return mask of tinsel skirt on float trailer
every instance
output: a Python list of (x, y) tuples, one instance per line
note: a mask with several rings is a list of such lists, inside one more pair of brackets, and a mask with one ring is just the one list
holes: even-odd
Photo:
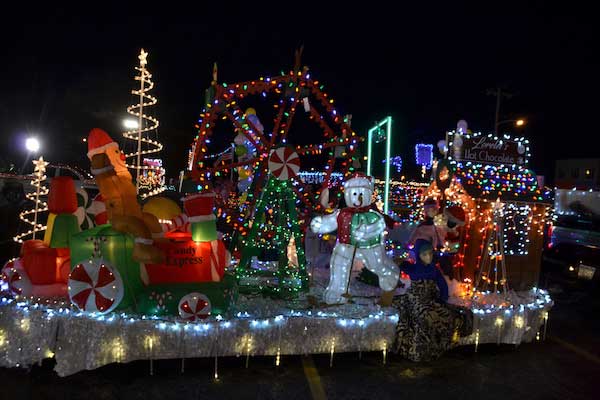
[(396, 336), (393, 350), (400, 355), (413, 361), (428, 361), (438, 358), (446, 351), (459, 344), (459, 338), (470, 335), (472, 331), (473, 317), (471, 310), (439, 302), (439, 291), (434, 281), (424, 280), (422, 281), (413, 281), (407, 293), (394, 298), (393, 305), (399, 312), (399, 322), (396, 329)]

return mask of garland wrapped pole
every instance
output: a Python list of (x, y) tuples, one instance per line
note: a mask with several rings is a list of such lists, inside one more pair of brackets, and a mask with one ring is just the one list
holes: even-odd
[[(48, 211), (48, 204), (40, 199), (41, 196), (46, 196), (48, 193), (48, 188), (41, 183), (47, 179), (45, 173), (48, 162), (44, 161), (43, 156), (38, 159), (32, 161), (35, 167), (34, 168), (33, 180), (31, 181), (31, 185), (35, 187), (35, 192), (27, 193), (26, 197), (34, 203), (34, 208), (22, 211), (19, 216), (21, 220), (27, 224), (33, 227), (27, 231), (18, 234), (12, 239), (16, 242), (23, 243), (25, 237), (32, 235), (32, 239), (36, 239), (36, 233), (45, 231), (46, 227), (45, 225), (38, 223), (38, 213)], [(33, 220), (26, 218), (27, 216), (33, 214)]]
[[(148, 93), (154, 88), (151, 74), (146, 67), (148, 53), (142, 49), (139, 55), (139, 66), (134, 68), (140, 73), (134, 79), (140, 82), (139, 90), (131, 90), (133, 95), (139, 96), (139, 104), (127, 106), (127, 112), (137, 118), (137, 122), (132, 121), (127, 127), (132, 128), (123, 133), (123, 138), (136, 141), (136, 150), (125, 154), (128, 169), (135, 170), (137, 192), (144, 198), (161, 192), (165, 190), (163, 179), (165, 173), (160, 160), (150, 160), (142, 159), (142, 156), (159, 153), (164, 146), (159, 141), (149, 137), (148, 133), (157, 129), (159, 125), (158, 119), (145, 113), (145, 108), (157, 104), (157, 98)], [(147, 148), (143, 149), (143, 144), (147, 145)]]

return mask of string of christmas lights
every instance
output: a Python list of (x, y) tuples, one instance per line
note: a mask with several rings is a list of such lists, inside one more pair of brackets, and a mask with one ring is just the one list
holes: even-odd
[[(407, 181), (398, 181), (394, 180), (390, 182), (389, 199), (390, 211), (393, 215), (397, 216), (400, 221), (406, 223), (417, 223), (421, 218), (421, 212), (424, 195), (430, 184), (425, 182)], [(382, 201), (384, 190), (384, 180), (375, 179), (375, 191), (376, 201)]]
[[(2, 297), (0, 301), (2, 320), (0, 327), (0, 363), (4, 366), (27, 366), (58, 354), (56, 370), (59, 377), (117, 362), (126, 362), (142, 359), (149, 360), (152, 372), (152, 361), (161, 358), (194, 357), (244, 356), (244, 363), (248, 362), (250, 356), (271, 355), (276, 366), (282, 365), (281, 354), (329, 353), (332, 362), (335, 351), (380, 351), (383, 358), (393, 339), (399, 314), (378, 311), (352, 317), (337, 311), (290, 310), (270, 316), (257, 316), (242, 310), (230, 319), (217, 314), (204, 321), (191, 322), (125, 313), (114, 313), (107, 315), (75, 311), (65, 302), (36, 303), (34, 299)], [(522, 340), (543, 339), (552, 301), (547, 292), (536, 287), (528, 292), (521, 293), (516, 303), (489, 301), (490, 293), (477, 293), (478, 304), (466, 299), (460, 303), (472, 310), (475, 316), (473, 334), (461, 340), (461, 344), (475, 345), (498, 341), (517, 344)], [(85, 358), (81, 354), (84, 343), (88, 346)], [(90, 343), (90, 331), (99, 332)], [(215, 362), (214, 376), (218, 376)], [(211, 344), (201, 346), (197, 343)]]
[[(316, 184), (324, 182), (325, 174), (324, 172), (308, 171), (300, 171), (298, 175), (301, 180), (305, 183)], [(339, 183), (339, 182), (343, 181), (344, 177), (343, 173), (336, 172), (331, 173), (330, 182), (334, 181)]]
[(503, 213), (504, 225), (503, 234), (504, 246), (507, 255), (527, 255), (529, 248), (529, 235), (533, 221), (533, 209), (527, 204), (508, 203), (504, 206)]
[(493, 293), (500, 293), (498, 289), (499, 287), (505, 297), (509, 288), (507, 280), (504, 246), (505, 242), (503, 238), (503, 222), (505, 218), (505, 206), (499, 201), (494, 203), (492, 211), (492, 219), (491, 224), (486, 225), (489, 229), (486, 242), (483, 248), (483, 252), (481, 259), (480, 269), (474, 285), (475, 290), (484, 291), (493, 286)]
[[(289, 181), (280, 181), (274, 177), (270, 177), (267, 185), (256, 207), (252, 221), (246, 221), (247, 235), (242, 235), (240, 246), (242, 253), (241, 259), (236, 269), (236, 276), (241, 288), (253, 288), (262, 293), (270, 293), (279, 295), (294, 294), (301, 290), (308, 291), (308, 277), (306, 269), (306, 263), (303, 246), (296, 246), (296, 243), (302, 243), (302, 236), (300, 231), (296, 208), (295, 196)], [(265, 262), (257, 261), (260, 257), (270, 258)]]
[[(280, 145), (290, 144), (291, 139), (287, 136), (298, 106), (302, 104), (309, 119), (317, 124), (323, 131), (322, 143), (293, 146), (300, 157), (327, 155), (327, 161), (322, 170), (324, 174), (323, 181), (328, 183), (336, 165), (337, 171), (344, 175), (351, 173), (357, 160), (354, 155), (360, 138), (350, 127), (348, 118), (340, 115), (334, 106), (334, 101), (323, 90), (323, 85), (312, 79), (306, 68), (302, 71), (298, 69), (277, 77), (261, 77), (257, 80), (231, 84), (217, 84), (216, 71), (213, 71), (213, 80), (207, 94), (207, 102), (196, 125), (198, 132), (189, 154), (188, 167), (200, 190), (208, 190), (212, 183), (210, 179), (233, 168), (244, 166), (251, 169), (253, 178), (249, 190), (240, 196), (241, 209), (234, 224), (235, 235), (248, 235), (246, 220), (252, 218), (255, 203), (264, 187), (268, 174), (267, 161), (270, 150)], [(219, 119), (228, 120), (233, 124), (234, 132), (242, 135), (256, 147), (257, 155), (242, 162), (216, 165), (208, 162), (210, 153), (208, 149), (215, 125)], [(275, 115), (272, 129), (259, 130), (240, 108), (239, 101), (246, 101), (253, 96), (258, 96), (274, 101), (273, 107)], [(320, 190), (313, 190), (308, 182), (304, 182), (300, 179), (293, 179), (292, 188), (296, 194), (300, 220), (303, 224), (308, 212), (321, 207), (319, 200)], [(339, 202), (341, 191), (334, 194)], [(238, 242), (234, 236), (233, 241)]]

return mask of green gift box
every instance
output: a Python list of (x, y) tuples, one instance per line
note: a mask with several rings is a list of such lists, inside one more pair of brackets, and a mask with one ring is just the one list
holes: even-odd
[[(109, 223), (75, 234), (70, 237), (71, 262), (71, 270), (80, 263), (95, 258), (101, 258), (118, 271), (123, 281), (124, 289), (124, 295), (121, 303), (117, 306), (116, 310), (135, 310), (136, 300), (136, 296), (143, 290), (144, 286), (140, 274), (140, 268), (139, 263), (133, 261), (132, 256), (134, 241), (132, 236), (114, 230)], [(97, 250), (95, 250), (95, 242), (97, 246)]]
[(49, 247), (54, 248), (65, 248), (69, 247), (70, 237), (80, 231), (77, 217), (73, 214), (60, 214), (55, 216), (52, 228), (51, 237)]
[(195, 222), (191, 222), (192, 240), (196, 242), (208, 241), (217, 240), (217, 234), (216, 219), (212, 219), (210, 220)]
[(196, 283), (174, 284), (150, 285), (143, 290), (137, 297), (138, 311), (145, 315), (168, 316), (166, 315), (179, 316), (179, 304), (182, 298), (191, 293), (200, 293), (206, 295), (210, 301), (211, 309), (211, 315), (223, 315), (234, 305), (238, 295), (238, 287), (235, 279), (232, 275), (226, 274), (220, 282), (208, 282)]

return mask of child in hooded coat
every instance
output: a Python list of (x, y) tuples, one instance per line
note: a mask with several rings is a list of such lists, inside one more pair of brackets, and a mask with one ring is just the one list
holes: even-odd
[(433, 263), (433, 248), (430, 242), (419, 238), (415, 244), (416, 263), (404, 263), (400, 269), (411, 277), (411, 285), (406, 294), (394, 297), (393, 306), (397, 308), (399, 313), (399, 320), (396, 331), (396, 338), (393, 349), (397, 353), (413, 361), (426, 361), (440, 357), (443, 353), (457, 344), (459, 337), (471, 334), (472, 326), (472, 316), (469, 311), (447, 304), (448, 296), (448, 285), (441, 272)]
[(441, 271), (433, 264), (433, 248), (431, 243), (423, 239), (416, 239), (414, 250), (416, 257), (416, 261), (414, 264), (406, 263), (402, 266), (402, 270), (409, 275), (412, 281), (419, 281), (430, 280), (436, 283), (439, 293), (438, 300), (444, 303), (446, 303), (448, 299), (448, 288), (447, 283), (443, 276)]

